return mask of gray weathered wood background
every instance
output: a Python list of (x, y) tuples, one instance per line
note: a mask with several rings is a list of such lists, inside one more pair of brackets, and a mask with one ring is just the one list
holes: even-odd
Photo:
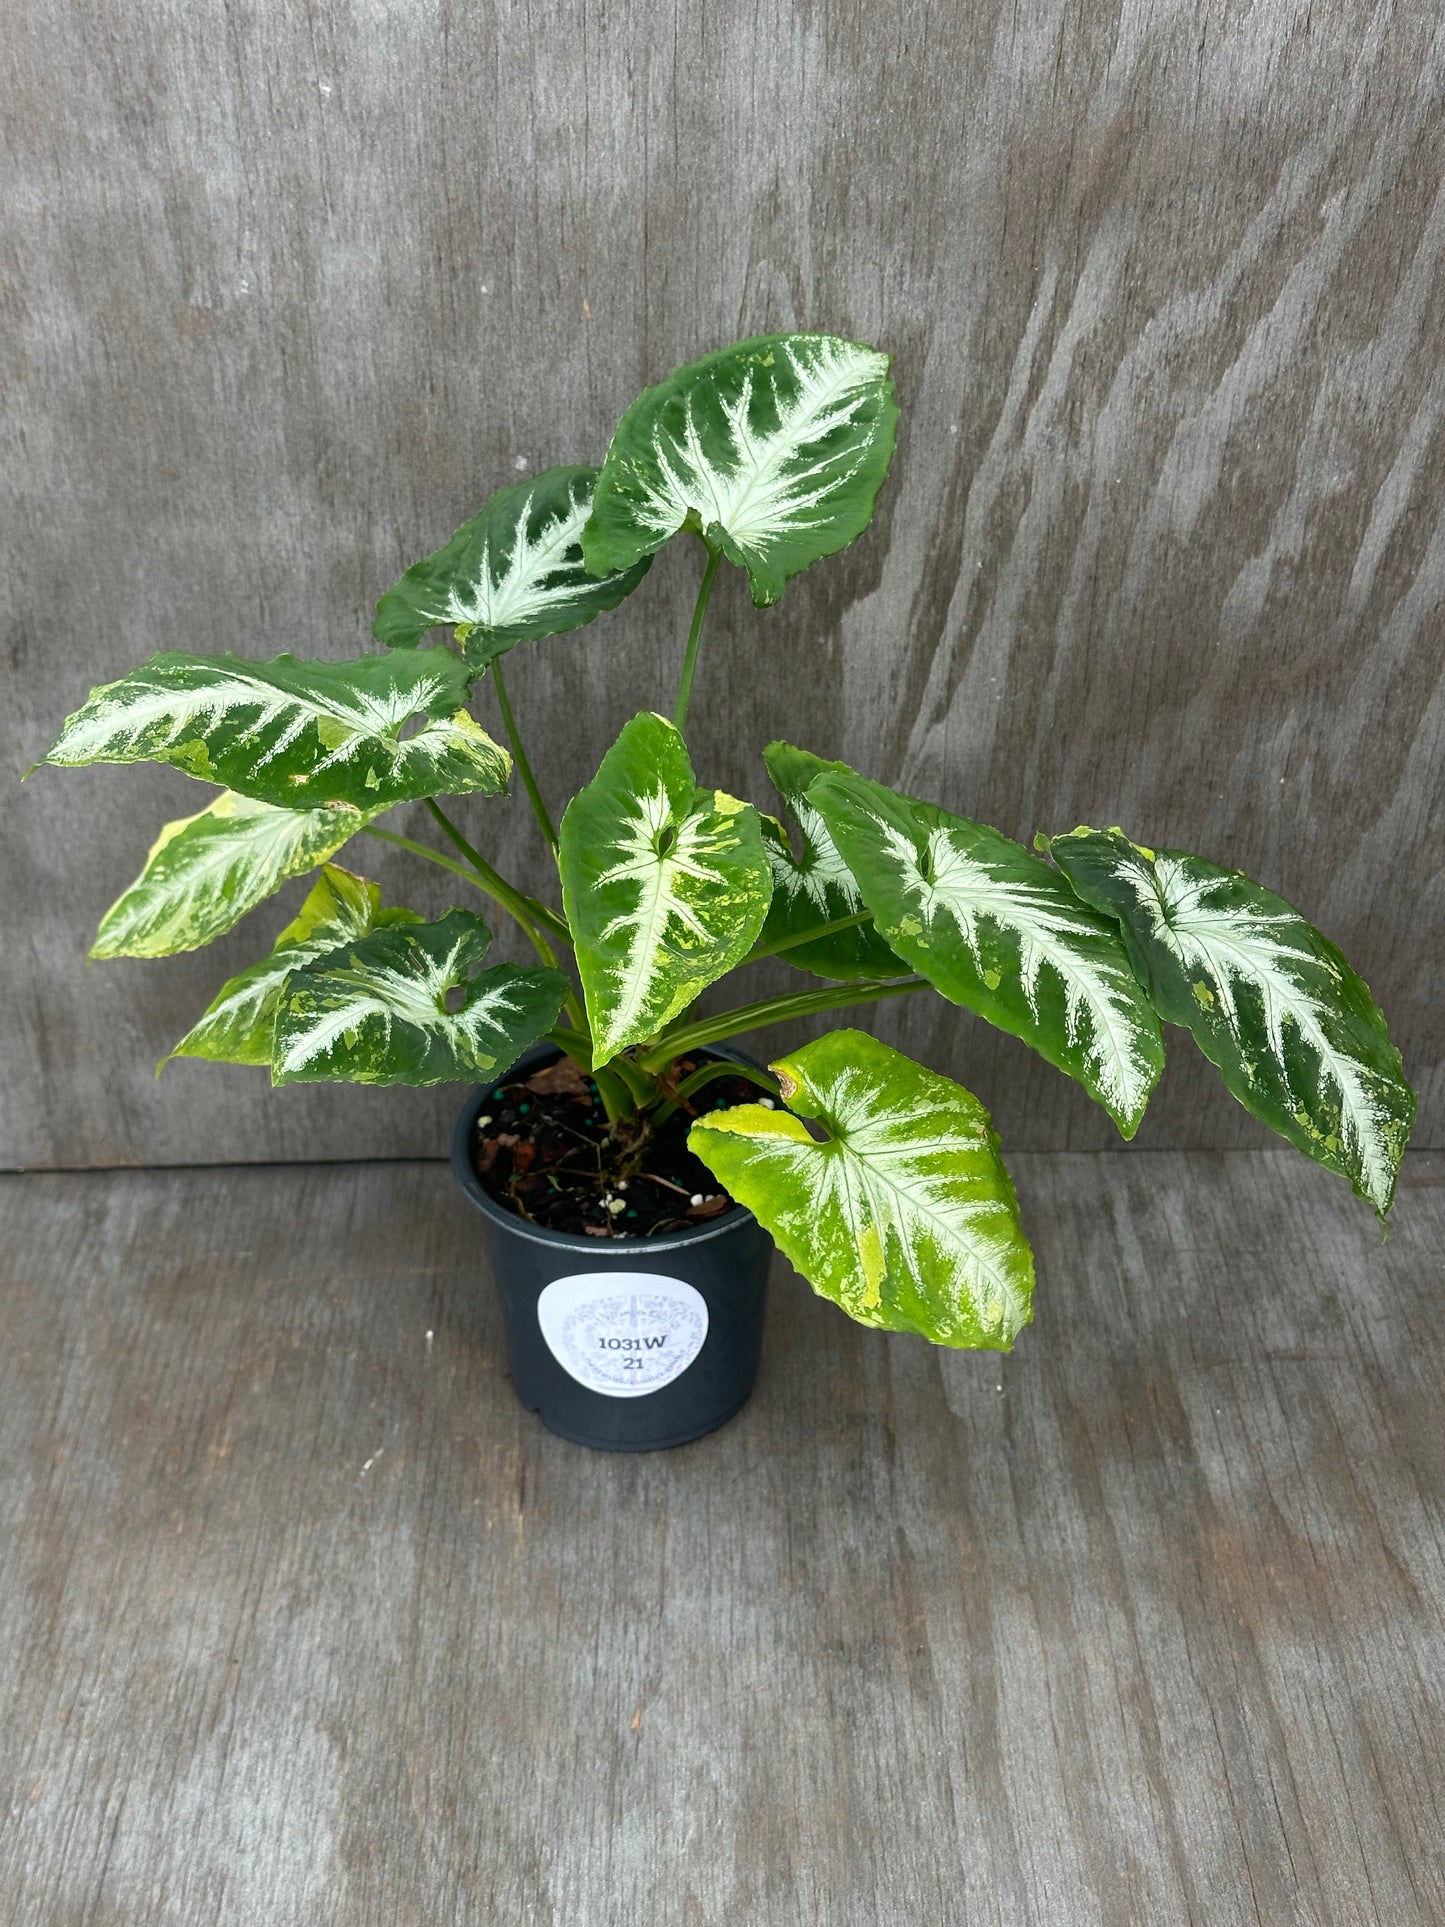
[(1439, 1530), (1445, 1383), (1445, 1159), (1407, 1160), (1397, 1230), (1386, 1246), (1342, 1186), (1283, 1151), (1019, 1155), (1016, 1174), (1049, 1288), (1017, 1356), (961, 1355), (853, 1325), (777, 1263), (760, 1384), (739, 1418), (681, 1452), (591, 1453), (552, 1437), (514, 1400), (473, 1212), (435, 1163), (238, 1172), (133, 1172), (0, 1178), (0, 1456), (0, 1924), (25, 1927), (1434, 1927), (1445, 1919), (1445, 1543)]
[[(1445, 29), (1437, 7), (1344, 0), (1134, 0), (792, 5), (780, 0), (560, 0), (550, 7), (436, 4), (12, 0), (0, 73), (4, 96), (4, 768), (8, 783), (87, 689), (163, 645), (355, 653), (376, 595), (500, 483), (553, 461), (600, 458), (616, 415), (643, 382), (740, 333), (804, 323), (857, 334), (894, 350), (906, 428), (877, 524), (851, 556), (815, 569), (772, 614), (753, 614), (736, 580), (723, 592), (693, 711), (706, 776), (761, 797), (757, 745), (778, 732), (1021, 833), (1095, 818), (1237, 862), (1282, 890), (1344, 943), (1384, 1002), (1425, 1100), (1419, 1143), (1442, 1142), (1445, 921), (1442, 292)], [(434, 1154), (452, 1094), (268, 1093), (259, 1076), (183, 1064), (155, 1086), (150, 1068), (227, 971), (267, 946), (292, 897), (198, 958), (83, 968), (83, 942), (162, 822), (205, 794), (173, 772), (100, 770), (6, 790), (0, 1162), (42, 1164)], [(696, 566), (679, 550), (606, 625), (515, 657), (514, 694), (559, 791), (585, 777), (624, 717), (671, 687)], [(879, 1026), (979, 1088), (1015, 1146), (1105, 1146), (1112, 1129), (1062, 1078), (959, 1014), (916, 1006)], [(1142, 1141), (1175, 1146), (1253, 1143), (1253, 1129), (1182, 1049)], [(475, 806), (468, 820), (509, 865), (535, 863), (521, 806)], [(374, 871), (426, 909), (443, 900), (381, 860)]]
[(759, 1387), (738, 1419), (684, 1451), (634, 1456), (586, 1452), (550, 1436), (515, 1400), (473, 1213), (436, 1164), (0, 1178), (0, 1456), (0, 1927), (1438, 1927), (1445, 1918), (1445, 1430), (1445, 1158), (1410, 1158), (1390, 1243), (1334, 1179), (1287, 1152), (1019, 1155), (1016, 1177), (1048, 1287), (1016, 1355), (956, 1354), (855, 1326), (777, 1262)]

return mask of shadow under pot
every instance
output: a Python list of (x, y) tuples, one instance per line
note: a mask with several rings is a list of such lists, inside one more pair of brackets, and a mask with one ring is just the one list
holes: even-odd
[[(741, 1408), (753, 1388), (760, 1353), (772, 1241), (750, 1212), (737, 1205), (715, 1219), (667, 1236), (599, 1239), (550, 1230), (510, 1211), (487, 1191), (473, 1164), (474, 1127), (498, 1084), (536, 1074), (562, 1055), (552, 1044), (528, 1050), (505, 1076), (470, 1091), (454, 1126), (450, 1157), (455, 1178), (484, 1218), (489, 1251), (500, 1296), (513, 1385), (525, 1408), (536, 1411), (549, 1430), (572, 1442), (604, 1450), (643, 1451), (678, 1446), (717, 1429)], [(707, 1055), (753, 1064), (739, 1053), (716, 1046)]]

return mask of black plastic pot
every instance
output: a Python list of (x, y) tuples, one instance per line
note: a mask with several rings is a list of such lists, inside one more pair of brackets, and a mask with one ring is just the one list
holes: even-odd
[[(472, 1090), (458, 1115), (452, 1138), (453, 1175), (482, 1215), (502, 1306), (513, 1384), (525, 1407), (537, 1411), (548, 1429), (573, 1442), (605, 1450), (642, 1451), (677, 1446), (711, 1432), (740, 1410), (753, 1388), (760, 1351), (772, 1242), (751, 1214), (740, 1206), (710, 1222), (669, 1237), (596, 1240), (539, 1227), (503, 1208), (484, 1188), (471, 1163), (473, 1128), (499, 1082), (541, 1069), (561, 1055), (553, 1045), (530, 1048), (506, 1076)], [(710, 1054), (751, 1062), (717, 1046)]]

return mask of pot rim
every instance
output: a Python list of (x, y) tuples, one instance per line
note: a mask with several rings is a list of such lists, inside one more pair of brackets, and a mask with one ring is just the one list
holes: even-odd
[[(472, 1164), (469, 1150), (472, 1127), (491, 1091), (525, 1067), (539, 1069), (565, 1055), (560, 1046), (544, 1042), (530, 1046), (508, 1070), (468, 1091), (452, 1130), (450, 1162), (454, 1178), (471, 1201), (493, 1225), (523, 1240), (555, 1249), (585, 1251), (600, 1259), (636, 1258), (648, 1254), (662, 1255), (693, 1248), (757, 1222), (752, 1211), (736, 1203), (720, 1217), (682, 1232), (658, 1238), (627, 1236), (602, 1240), (539, 1226), (500, 1206), (486, 1190)], [(703, 1047), (708, 1055), (764, 1068), (751, 1056), (720, 1043)]]

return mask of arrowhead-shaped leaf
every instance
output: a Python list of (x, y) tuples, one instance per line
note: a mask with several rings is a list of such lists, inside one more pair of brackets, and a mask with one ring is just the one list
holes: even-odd
[(682, 737), (670, 722), (651, 712), (632, 718), (604, 759), (596, 778), (573, 798), (560, 825), (560, 861), (565, 910), (573, 936), (598, 1065), (654, 1034), (692, 1003), (702, 990), (740, 962), (754, 944), (767, 913), (772, 883), (756, 811), (722, 792), (698, 788)]
[(1337, 948), (1276, 893), (1190, 853), (1136, 846), (1118, 830), (1082, 829), (1050, 840), (1049, 849), (1081, 897), (1118, 920), (1135, 966), (1162, 1017), (1189, 1030), (1244, 1107), (1322, 1165), (1342, 1173), (1383, 1218), (1392, 1202), (1396, 1176), (1414, 1118), (1416, 1099), (1368, 989)]
[(324, 865), (295, 919), (281, 931), (271, 953), (229, 979), (194, 1027), (169, 1055), (251, 1065), (270, 1065), (276, 1012), (288, 977), (297, 969), (336, 952), (340, 946), (366, 936), (379, 927), (423, 921), (413, 912), (398, 908), (380, 909), (380, 887), (336, 865)]
[(814, 1289), (866, 1325), (919, 1333), (934, 1342), (957, 1347), (1006, 1349), (1031, 1316), (1033, 1261), (1018, 1222), (1016, 1199), (985, 1111), (974, 1095), (861, 1032), (834, 1032), (773, 1064), (786, 1101), (828, 1133), (818, 1142), (797, 1116), (753, 1103), (707, 1114), (692, 1126), (688, 1144), (738, 1201), (751, 1210)]
[(825, 775), (808, 790), (889, 945), (943, 994), (1031, 1045), (1107, 1108), (1125, 1137), (1133, 1136), (1164, 1063), (1159, 1025), (1111, 919), (1084, 904), (1048, 864), (999, 832), (854, 776)]
[[(865, 912), (865, 906), (852, 875), (836, 849), (821, 815), (807, 797), (808, 785), (825, 773), (852, 775), (846, 764), (824, 760), (780, 741), (763, 750), (768, 773), (798, 826), (802, 854), (796, 855), (784, 826), (765, 816), (762, 828), (773, 877), (773, 897), (761, 938), (764, 946), (795, 937), (799, 932)], [(808, 943), (793, 944), (780, 953), (784, 961), (825, 978), (841, 981), (905, 976), (909, 969), (868, 922)]]
[(343, 947), (289, 974), (277, 1010), (272, 1055), (273, 1084), (339, 1079), (369, 1084), (426, 1085), (492, 1075), (508, 1066), (554, 1023), (567, 993), (567, 980), (555, 970), (502, 965), (479, 971), (491, 934), (480, 916), (456, 908), (434, 923), (395, 925)]
[(469, 664), (476, 673), (518, 643), (576, 629), (614, 607), (637, 587), (650, 565), (650, 555), (630, 567), (596, 579), (584, 569), (580, 537), (591, 510), (598, 469), (586, 467), (557, 467), (495, 493), (477, 515), (462, 525), (444, 547), (415, 564), (379, 602), (372, 632), (382, 644), (413, 647), (428, 630), (441, 625), (456, 627)]
[(106, 912), (89, 955), (95, 959), (166, 956), (203, 947), (228, 930), (290, 877), (303, 874), (336, 853), (369, 818), (351, 807), (288, 811), (227, 792), (217, 797), (199, 814), (167, 824), (149, 852), (143, 873)]
[[(463, 709), (472, 672), (447, 649), (393, 651), (341, 663), (308, 662), (284, 655), (265, 663), (225, 655), (161, 654), (112, 684), (96, 688), (83, 708), (71, 716), (44, 761), (61, 767), (107, 762), (161, 761), (260, 801), (294, 809), (343, 804), (370, 811), (434, 794), (501, 791), (508, 780), (509, 757)], [(418, 731), (402, 740), (403, 727), (418, 714), (426, 719)]]
[(754, 604), (776, 603), (789, 579), (813, 562), (842, 548), (867, 527), (891, 458), (897, 422), (887, 355), (829, 334), (781, 334), (755, 338), (681, 368), (662, 384), (646, 391), (622, 417), (604, 464), (582, 546), (588, 569), (599, 575), (629, 567), (688, 526), (748, 572)]

